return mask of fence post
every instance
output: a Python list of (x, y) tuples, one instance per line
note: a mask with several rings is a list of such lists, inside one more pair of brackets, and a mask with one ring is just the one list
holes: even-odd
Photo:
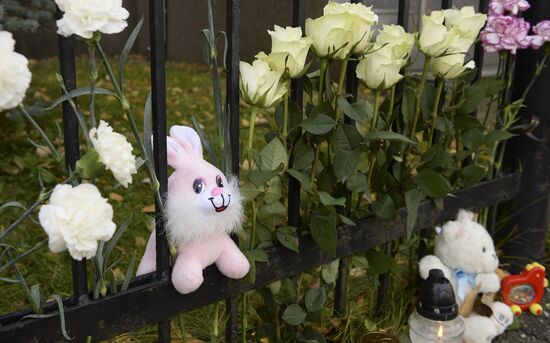
[[(520, 193), (513, 201), (512, 213), (502, 213), (502, 216), (514, 215), (511, 219), (500, 231), (497, 236), (501, 239), (510, 235), (514, 237), (507, 242), (504, 248), (504, 260), (512, 264), (511, 271), (518, 272), (526, 264), (542, 258), (544, 253), (546, 233), (549, 225), (550, 207), (549, 197), (550, 191), (550, 128), (550, 110), (548, 94), (550, 87), (550, 70), (546, 68), (535, 83), (526, 99), (524, 108), (520, 111), (523, 122), (528, 121), (535, 115), (541, 123), (532, 133), (542, 141), (536, 141), (524, 135), (517, 136), (508, 142), (504, 165), (513, 168), (520, 167), (522, 171), (522, 181)], [(513, 99), (519, 99), (531, 80), (544, 49), (536, 50), (526, 49), (518, 52), (514, 78)], [(550, 17), (550, 1), (532, 1), (532, 6), (525, 14), (525, 19), (533, 24)]]

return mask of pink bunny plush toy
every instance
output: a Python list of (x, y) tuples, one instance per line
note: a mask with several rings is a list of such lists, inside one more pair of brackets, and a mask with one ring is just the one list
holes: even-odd
[[(166, 224), (167, 236), (171, 245), (177, 247), (177, 256), (172, 272), (172, 283), (178, 292), (185, 294), (195, 291), (203, 282), (203, 268), (215, 263), (220, 272), (230, 278), (236, 279), (243, 278), (249, 271), (250, 263), (228, 235), (242, 225), (243, 211), (237, 180), (227, 180), (221, 171), (203, 159), (201, 140), (197, 133), (191, 128), (183, 126), (173, 126), (170, 130), (170, 137), (167, 137), (167, 154), (168, 164), (176, 170), (169, 176), (166, 206)], [(156, 267), (156, 238), (154, 230), (148, 241), (145, 253), (137, 271), (137, 276), (154, 271)]]

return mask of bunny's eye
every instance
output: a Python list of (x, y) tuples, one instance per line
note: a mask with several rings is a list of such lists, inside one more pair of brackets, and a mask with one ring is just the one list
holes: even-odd
[(485, 253), (486, 252), (486, 248), (485, 245), (482, 249), (482, 252)]
[(221, 176), (217, 175), (219, 176), (216, 176), (216, 183), (218, 187), (222, 187), (223, 189), (223, 182)]
[(200, 194), (204, 187), (204, 182), (200, 179), (195, 179), (193, 183), (193, 189), (196, 194)]

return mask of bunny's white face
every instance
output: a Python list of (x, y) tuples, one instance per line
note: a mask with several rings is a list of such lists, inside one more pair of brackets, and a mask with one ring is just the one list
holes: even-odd
[(170, 137), (168, 137), (168, 162), (175, 170), (169, 178), (167, 205), (167, 228), (170, 239), (175, 245), (202, 239), (214, 234), (229, 233), (239, 228), (242, 222), (242, 207), (240, 194), (237, 180), (228, 180), (219, 169), (203, 159), (200, 139), (193, 129), (181, 126), (173, 126), (170, 131)]
[(207, 177), (199, 175), (193, 180), (191, 185), (193, 192), (198, 196), (200, 207), (206, 211), (214, 211), (218, 213), (224, 212), (231, 204), (231, 199), (232, 195), (229, 189), (225, 187), (228, 183), (224, 176), (221, 173), (214, 176)]

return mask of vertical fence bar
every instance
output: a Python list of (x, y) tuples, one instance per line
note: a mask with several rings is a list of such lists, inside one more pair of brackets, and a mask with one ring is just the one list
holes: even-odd
[[(335, 287), (334, 312), (335, 315), (344, 315), (346, 311), (347, 285), (349, 261), (348, 258), (339, 259), (338, 276)], [(357, 61), (349, 60), (346, 71), (346, 97), (349, 103), (354, 103), (357, 99), (358, 81), (355, 72), (357, 64)], [(345, 124), (354, 125), (354, 121), (345, 116), (344, 121)], [(361, 3), (361, 0), (351, 0), (350, 3)]]
[[(484, 59), (484, 52), (481, 41), (480, 41), (476, 43), (474, 50), (474, 61), (477, 68), (476, 76), (475, 80), (479, 80), (481, 78), (482, 74), (482, 70)], [(478, 12), (483, 13), (487, 13), (488, 11), (488, 0), (480, 0), (479, 5)]]
[[(300, 183), (293, 177), (289, 176), (288, 181), (288, 225), (295, 227), (299, 227), (300, 215)], [(293, 0), (292, 5), (292, 27), (301, 27), (304, 31), (305, 21), (305, 0)], [(298, 106), (301, 112), (303, 105), (303, 77), (298, 79), (293, 79), (291, 83), (291, 98)], [(292, 162), (292, 155), (290, 159)]]
[[(511, 272), (516, 273), (520, 271), (525, 264), (542, 259), (544, 255), (546, 233), (549, 225), (550, 209), (550, 163), (550, 108), (548, 104), (548, 89), (550, 89), (550, 70), (547, 66), (534, 84), (526, 98), (525, 107), (519, 112), (522, 118), (530, 122), (530, 115), (536, 115), (539, 120), (539, 126), (532, 133), (542, 141), (536, 141), (524, 135), (513, 138), (506, 146), (505, 167), (514, 168), (521, 166), (522, 176), (520, 193), (513, 201), (513, 207), (510, 212), (499, 214), (505, 217), (514, 214), (509, 222), (498, 233), (499, 238), (504, 239), (511, 236), (504, 248), (504, 262), (512, 263)], [(544, 47), (537, 51), (532, 49), (520, 50), (517, 55), (512, 100), (519, 99), (529, 83), (542, 56)], [(533, 1), (531, 9), (524, 14), (525, 19), (533, 24), (550, 17), (550, 1)]]
[[(75, 165), (80, 156), (79, 139), (79, 129), (77, 119), (71, 107), (68, 102), (63, 102), (62, 106), (63, 124), (64, 139), (65, 159), (69, 170), (75, 170)], [(70, 91), (76, 88), (75, 53), (75, 40), (73, 36), (69, 37), (58, 36), (60, 71), (66, 89)], [(72, 259), (73, 302), (79, 302), (85, 300), (88, 294), (86, 264), (86, 260), (79, 261)], [(57, 8), (57, 17), (61, 19), (62, 13)]]
[[(166, 194), (167, 190), (167, 163), (166, 140), (166, 95), (165, 72), (166, 35), (165, 16), (165, 0), (149, 0), (150, 37), (151, 81), (151, 89), (153, 132), (153, 136), (155, 172), (159, 183), (159, 190), (162, 195)], [(156, 203), (155, 217), (156, 231), (156, 261), (157, 267), (156, 272), (158, 278), (168, 278), (170, 258), (169, 248), (165, 236), (164, 223), (162, 219), (162, 204)], [(171, 342), (170, 325), (170, 320), (167, 320), (158, 322), (158, 342)]]
[[(229, 136), (231, 151), (231, 171), (235, 176), (239, 176), (239, 164), (240, 160), (239, 145), (240, 120), (239, 93), (239, 70), (240, 48), (240, 0), (227, 0), (226, 7), (226, 29), (229, 47), (227, 53), (228, 67), (226, 89), (227, 102), (226, 105), (230, 116), (229, 121)], [(225, 342), (237, 342), (238, 338), (238, 303), (237, 298), (231, 298), (226, 301), (226, 307), (228, 315), (225, 334)]]
[[(381, 314), (387, 302), (388, 298), (388, 292), (390, 281), (390, 272), (379, 275), (379, 286), (377, 292), (376, 304), (375, 311), (377, 314)], [(410, 0), (399, 0), (399, 4), (397, 18), (397, 23), (401, 26), (407, 31), (409, 24), (410, 4)], [(388, 242), (382, 246), (382, 250), (386, 255), (390, 256), (392, 252), (392, 242)], [(403, 84), (399, 83), (396, 88), (396, 93), (401, 93), (403, 89)]]

